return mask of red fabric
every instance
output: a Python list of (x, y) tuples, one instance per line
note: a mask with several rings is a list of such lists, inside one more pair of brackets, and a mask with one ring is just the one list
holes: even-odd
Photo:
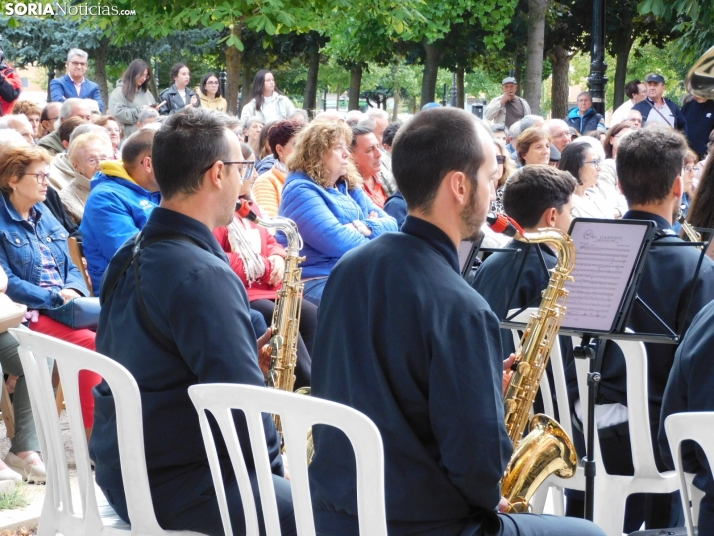
[[(30, 329), (46, 335), (52, 336), (64, 341), (95, 351), (95, 332), (87, 329), (73, 329), (44, 315), (40, 314), (38, 322), (30, 322)], [(85, 428), (93, 428), (94, 398), (92, 392), (93, 387), (101, 382), (102, 378), (99, 374), (83, 369), (79, 374), (79, 390), (82, 413)]]
[[(2, 70), (1, 74), (5, 77), (6, 82), (10, 83), (15, 89), (22, 89), (22, 82), (21, 78), (17, 72), (9, 67)], [(16, 99), (11, 102), (7, 102), (3, 99), (0, 99), (0, 105), (2, 109), (2, 116), (6, 115), (11, 114), (14, 105), (17, 99)]]
[[(265, 299), (275, 300), (277, 291), (281, 288), (282, 282), (274, 286), (268, 284), (273, 265), (267, 258), (274, 255), (286, 258), (285, 249), (277, 242), (275, 238), (267, 229), (249, 221), (251, 228), (258, 229), (261, 239), (261, 253), (266, 269), (263, 277), (249, 286), (246, 276), (244, 262), (240, 255), (232, 252), (228, 237), (228, 230), (225, 226), (214, 229), (213, 233), (228, 257), (232, 269), (239, 277), (245, 286), (250, 301)], [(252, 205), (252, 210), (261, 216), (256, 204)]]
[(365, 192), (372, 201), (376, 205), (380, 208), (383, 208), (386, 202), (387, 198), (386, 192), (384, 190), (382, 185), (377, 177), (375, 175), (374, 180), (374, 189), (370, 189), (366, 182), (363, 183), (363, 188)]

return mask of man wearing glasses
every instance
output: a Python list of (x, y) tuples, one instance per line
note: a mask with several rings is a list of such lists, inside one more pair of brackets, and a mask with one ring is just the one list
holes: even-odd
[[(219, 115), (201, 108), (172, 114), (154, 136), (151, 163), (162, 197), (160, 206), (154, 208), (137, 242), (130, 240), (119, 249), (106, 270), (101, 289), (102, 310), (97, 333), (97, 350), (125, 366), (136, 380), (142, 397), (143, 431), (147, 471), (157, 521), (164, 530), (189, 530), (205, 534), (223, 534), (221, 518), (198, 418), (187, 392), (190, 385), (223, 382), (265, 386), (264, 376), (258, 364), (256, 338), (245, 287), (232, 270), (225, 253), (211, 231), (231, 222), (243, 182), (239, 163), (245, 162), (238, 139)], [(96, 468), (96, 481), (120, 517), (129, 522), (118, 456), (115, 406), (111, 391), (103, 381), (95, 390), (95, 423), (89, 449)], [(285, 480), (278, 433), (270, 414), (263, 415), (266, 448), (271, 464), (282, 536), (296, 535), (289, 480)], [(242, 503), (228, 454), (224, 448), (219, 456), (232, 527), (245, 527)], [(242, 445), (250, 445), (244, 417), (235, 415), (237, 432)], [(248, 473), (257, 493), (257, 484), (252, 453), (245, 449)]]
[(98, 103), (100, 111), (104, 113), (105, 107), (97, 84), (86, 79), (85, 75), (88, 65), (88, 54), (84, 51), (77, 48), (73, 48), (68, 53), (66, 65), (67, 73), (64, 77), (50, 81), (51, 102), (63, 102), (68, 98), (75, 98), (90, 99), (94, 100)]

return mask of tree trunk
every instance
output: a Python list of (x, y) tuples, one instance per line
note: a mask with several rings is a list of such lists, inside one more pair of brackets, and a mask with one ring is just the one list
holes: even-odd
[(464, 68), (458, 68), (456, 72), (456, 76), (457, 84), (456, 83), (457, 91), (456, 106), (461, 109), (464, 109), (465, 105), (465, 98), (464, 75)]
[(309, 62), (306, 85), (304, 95), (303, 107), (307, 110), (310, 117), (312, 117), (317, 107), (317, 90), (320, 58), (319, 45), (312, 41), (308, 48)]
[(561, 45), (555, 45), (548, 55), (552, 64), (552, 80), (551, 97), (552, 107), (551, 114), (552, 118), (565, 118), (568, 111), (569, 81), (569, 68), (572, 55), (565, 50)]
[(522, 97), (522, 87), (521, 83), (523, 78), (523, 66), (522, 62), (517, 58), (516, 62), (515, 71), (515, 77), (518, 83), (516, 94), (517, 96)]
[(625, 101), (624, 87), (626, 83), (627, 67), (629, 56), (634, 40), (632, 25), (632, 17), (623, 18), (620, 22), (621, 27), (614, 38), (614, 44), (616, 59), (616, 69), (614, 85), (613, 110), (617, 109)]
[(400, 87), (398, 75), (399, 65), (395, 63), (392, 67), (392, 74), (394, 82), (393, 89), (393, 102), (392, 121), (398, 120), (399, 109), (400, 107)]
[(359, 109), (359, 99), (361, 87), (361, 81), (363, 68), (362, 65), (356, 65), (351, 68), (350, 75), (349, 97), (348, 108), (349, 111)]
[[(240, 85), (241, 75), (242, 52), (233, 46), (226, 47), (226, 70), (227, 72), (226, 93), (225, 97), (227, 101), (228, 111), (229, 114), (240, 115), (241, 110), (238, 110), (238, 97)], [(240, 39), (242, 34), (243, 22), (234, 24), (230, 34)], [(243, 87), (243, 96), (245, 101), (247, 88)]]
[(109, 38), (104, 37), (100, 40), (100, 44), (94, 53), (95, 67), (95, 81), (99, 87), (101, 96), (105, 106), (105, 113), (108, 113), (108, 101), (109, 97), (108, 88), (106, 66), (107, 68), (107, 60), (109, 45)]
[(424, 44), (424, 48), (426, 53), (426, 58), (424, 64), (421, 95), (421, 107), (428, 103), (436, 101), (436, 87), (439, 65), (443, 55), (443, 50), (439, 47), (438, 42), (430, 44)]
[(529, 12), (527, 55), (527, 63), (526, 70), (527, 78), (525, 86), (525, 98), (530, 106), (532, 114), (539, 115), (542, 86), (542, 78), (544, 51), (545, 18), (548, 5), (548, 0), (528, 0)]

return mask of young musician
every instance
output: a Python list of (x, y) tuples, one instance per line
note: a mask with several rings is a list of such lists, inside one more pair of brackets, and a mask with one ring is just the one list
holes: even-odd
[[(400, 130), (393, 146), (393, 172), (409, 211), (400, 233), (388, 233), (345, 254), (331, 272), (322, 297), (314, 348), (313, 395), (352, 406), (370, 417), (379, 428), (384, 443), (386, 506), (389, 533), (396, 535), (603, 535), (602, 531), (587, 521), (526, 514), (506, 515), (496, 513), (501, 496), (499, 484), (513, 448), (505, 430), (502, 396), (503, 360), (498, 321), (483, 298), (460, 277), (456, 245), (478, 236), (494, 192), (490, 178), (498, 171), (491, 133), (468, 113), (451, 107), (422, 111)], [(316, 454), (310, 469), (313, 502), (318, 535), (350, 535), (358, 534), (354, 457), (351, 445), (341, 432), (325, 426), (314, 428)], [(460, 136), (443, 136), (443, 132), (459, 132)]]
[[(538, 307), (542, 291), (547, 287), (549, 276), (548, 270), (555, 268), (557, 258), (552, 249), (545, 244), (530, 245), (513, 239), (506, 247), (518, 251), (495, 253), (487, 258), (477, 272), (472, 286), (488, 303), (499, 319), (505, 318), (509, 309), (519, 309), (525, 307)], [(524, 166), (510, 177), (503, 198), (504, 211), (511, 217), (527, 232), (537, 232), (538, 228), (555, 227), (567, 233), (571, 222), (572, 197), (576, 183), (571, 174), (546, 165)], [(501, 335), (505, 355), (515, 351), (511, 330), (503, 329)], [(521, 265), (523, 270), (518, 278)]]
[[(671, 228), (680, 207), (683, 191), (682, 168), (688, 145), (682, 135), (665, 127), (654, 126), (632, 132), (620, 142), (616, 164), (620, 187), (626, 198), (630, 210), (624, 214), (623, 219), (655, 221), (657, 228), (654, 244), (648, 253), (637, 294), (675, 334), (687, 329), (693, 318), (706, 304), (714, 299), (714, 262), (704, 257), (698, 276), (694, 277), (701, 251), (693, 247), (667, 247), (662, 244), (683, 242)], [(609, 474), (633, 475), (629, 435), (626, 393), (626, 364), (619, 347), (608, 341), (603, 358), (596, 419), (604, 464)], [(648, 359), (648, 387), (650, 422), (656, 464), (661, 471), (666, 470), (656, 444), (662, 398), (674, 359), (677, 345), (647, 342), (646, 346)], [(670, 495), (650, 495), (646, 497), (644, 517), (648, 529), (670, 527)], [(635, 304), (627, 324), (635, 333), (663, 333), (663, 328), (642, 306)], [(625, 532), (639, 529), (642, 520), (630, 512), (626, 517)], [(570, 384), (576, 382), (573, 366), (568, 372)]]

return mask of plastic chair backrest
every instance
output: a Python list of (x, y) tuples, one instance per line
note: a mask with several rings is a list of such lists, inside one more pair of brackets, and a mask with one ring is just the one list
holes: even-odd
[[(54, 338), (27, 330), (11, 329), (10, 333), (20, 342), (19, 351), (30, 394), (32, 407), (48, 472), (46, 497), (41, 520), (53, 524), (57, 531), (66, 535), (82, 534), (94, 536), (105, 530), (98, 510), (79, 398), (78, 375), (80, 370), (91, 370), (101, 375), (111, 388), (115, 400), (118, 443), (122, 473), (129, 517), (132, 522), (131, 534), (150, 536), (169, 534), (157, 524), (151, 497), (145, 459), (140, 392), (135, 380), (128, 370), (118, 363), (100, 354)], [(84, 515), (74, 511), (65, 457), (65, 450), (46, 358), (55, 358), (64, 392), (78, 475), (81, 504)]]
[(198, 412), (226, 536), (233, 536), (215, 443), (206, 412), (210, 412), (217, 421), (226, 444), (238, 483), (246, 519), (246, 534), (258, 534), (257, 512), (248, 473), (233, 421), (232, 410), (237, 409), (244, 412), (250, 436), (267, 534), (280, 534), (278, 514), (263, 426), (262, 413), (280, 414), (286, 451), (290, 457), (290, 477), (297, 532), (302, 536), (315, 536), (315, 529), (309, 484), (306, 451), (306, 436), (314, 424), (324, 424), (336, 427), (343, 431), (353, 445), (356, 461), (358, 514), (360, 534), (374, 536), (387, 535), (384, 493), (384, 458), (382, 440), (378, 429), (368, 417), (349, 407), (325, 400), (262, 387), (231, 384), (206, 384), (190, 386), (189, 394)]
[(81, 244), (73, 237), (68, 237), (68, 249), (73, 262), (81, 272), (91, 296), (95, 295), (87, 269), (83, 261), (83, 253)]
[[(711, 466), (714, 461), (714, 412), (694, 412), (690, 413), (681, 413), (670, 415), (664, 423), (668, 441), (680, 482), (681, 501), (685, 515), (686, 526), (689, 536), (694, 536), (694, 528), (697, 524), (699, 504), (703, 494), (694, 488), (690, 488), (691, 475), (684, 472), (681, 448), (683, 440), (694, 440), (704, 452)], [(690, 500), (692, 505), (690, 509)]]

